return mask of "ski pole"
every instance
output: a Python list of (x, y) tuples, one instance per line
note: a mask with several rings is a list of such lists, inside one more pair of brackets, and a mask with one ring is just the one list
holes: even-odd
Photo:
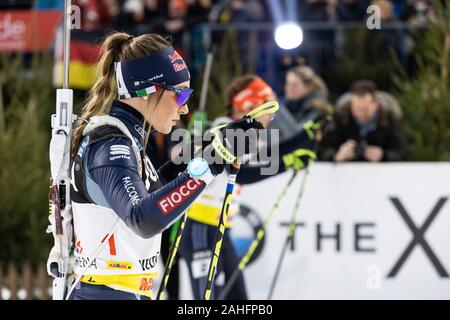
[(310, 172), (310, 168), (314, 161), (310, 158), (303, 178), (301, 184), (298, 196), (291, 216), (290, 223), (288, 229), (288, 235), (284, 243), (281, 255), (279, 259), (275, 273), (270, 287), (268, 299), (271, 300), (275, 287), (285, 254), (289, 244), (293, 241), (295, 232), (295, 226), (297, 213), (299, 208), (300, 204), (305, 188), (308, 177)]
[(177, 253), (184, 229), (187, 218), (187, 214), (185, 213), (183, 217), (179, 226), (178, 227), (176, 235), (171, 247), (169, 257), (169, 259), (165, 268), (164, 275), (163, 274), (162, 282), (159, 288), (156, 298), (156, 300), (161, 300), (164, 296), (164, 292), (168, 282), (172, 266)]
[[(263, 223), (263, 225), (258, 231), (256, 237), (251, 244), (245, 255), (241, 259), (239, 263), (234, 270), (229, 280), (228, 280), (219, 297), (219, 301), (225, 299), (238, 277), (245, 268), (249, 262), (254, 253), (259, 246), (261, 242), (265, 235), (265, 231), (273, 216), (277, 210), (282, 200), (286, 194), (290, 186), (298, 173), (296, 169), (285, 187), (279, 196), (270, 212)], [(318, 128), (318, 125), (311, 121), (304, 125), (304, 127), (308, 135), (312, 139), (314, 139), (314, 134), (312, 130)], [(306, 156), (308, 154), (312, 159), (315, 154), (314, 152), (308, 152), (304, 151)]]
[[(222, 207), (218, 228), (216, 235), (212, 259), (210, 263), (207, 281), (204, 294), (204, 299), (209, 300), (211, 296), (214, 279), (220, 253), (228, 219), (228, 212), (236, 179), (239, 169), (233, 166), (231, 166), (230, 174), (228, 180), (224, 200)], [(255, 119), (267, 114), (271, 114), (277, 111), (279, 107), (278, 103), (275, 101), (268, 101), (245, 115), (244, 117), (255, 118)], [(225, 148), (220, 148), (221, 144), (220, 139), (214, 139), (212, 143), (214, 147), (217, 151), (220, 150), (222, 158), (229, 160), (235, 160), (235, 157)], [(211, 130), (214, 134), (218, 133), (220, 129), (227, 125), (221, 125), (223, 126), (216, 127)]]
[(219, 227), (216, 235), (214, 247), (213, 255), (212, 259), (210, 263), (207, 281), (205, 290), (204, 295), (204, 300), (209, 300), (211, 295), (215, 274), (222, 245), (223, 238), (225, 233), (227, 221), (228, 221), (228, 211), (230, 204), (235, 182), (239, 169), (233, 166), (231, 166), (230, 174), (228, 180), (224, 200), (222, 207), (220, 218)]
[[(312, 166), (314, 162), (313, 158), (309, 158), (307, 167), (305, 171), (304, 177), (301, 184), (299, 192), (292, 214), (288, 229), (288, 234), (282, 250), (280, 258), (270, 287), (268, 299), (271, 300), (275, 288), (281, 267), (288, 245), (294, 240), (296, 217), (300, 202), (303, 195), (307, 180)], [(326, 114), (320, 121), (316, 122), (311, 120), (303, 125), (309, 137), (315, 141), (313, 149), (315, 154), (318, 147), (318, 142), (316, 139), (316, 130), (323, 130), (324, 126), (332, 121), (332, 117)]]
[(275, 213), (278, 211), (279, 206), (287, 193), (291, 185), (298, 173), (298, 170), (294, 170), (293, 174), (284, 188), (276, 200), (274, 205), (270, 211), (268, 215), (264, 221), (262, 227), (258, 231), (255, 239), (253, 240), (246, 253), (241, 259), (239, 263), (235, 268), (230, 278), (227, 282), (224, 288), (223, 288), (219, 297), (219, 301), (225, 299), (238, 277), (245, 268), (249, 262), (251, 258), (260, 244), (265, 235), (265, 232), (267, 227)]

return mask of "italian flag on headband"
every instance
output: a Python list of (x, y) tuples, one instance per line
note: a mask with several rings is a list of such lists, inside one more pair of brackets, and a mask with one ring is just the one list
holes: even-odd
[(157, 90), (156, 91), (156, 86), (152, 86), (152, 87), (147, 88), (136, 91), (138, 97), (142, 97), (156, 92)]

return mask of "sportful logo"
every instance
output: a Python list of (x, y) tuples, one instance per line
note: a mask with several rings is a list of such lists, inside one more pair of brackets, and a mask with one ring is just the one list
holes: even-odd
[(164, 77), (165, 76), (161, 73), (162, 74), (156, 75), (146, 80), (135, 81), (134, 84), (135, 87), (140, 86), (142, 84), (146, 84), (148, 80), (149, 81), (154, 81)]
[(204, 182), (202, 181), (197, 181), (191, 178), (185, 182), (178, 188), (162, 198), (158, 200), (157, 203), (164, 216), (168, 214), (182, 203), (196, 191)]
[[(173, 66), (175, 71), (178, 72), (182, 70), (187, 68), (187, 66), (179, 53), (175, 51), (172, 55), (169, 55), (169, 57)], [(179, 61), (180, 59), (181, 63), (176, 63), (176, 61)]]
[(112, 145), (110, 148), (110, 154), (113, 155), (130, 155), (130, 149), (128, 146), (122, 145)]
[(112, 161), (120, 158), (123, 159), (130, 159), (130, 154), (131, 152), (129, 147), (125, 145), (112, 145), (110, 148), (110, 155), (113, 157), (110, 157), (110, 161)]

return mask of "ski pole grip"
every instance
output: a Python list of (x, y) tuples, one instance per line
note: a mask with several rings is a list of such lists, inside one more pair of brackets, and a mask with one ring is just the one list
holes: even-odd
[(277, 101), (268, 101), (259, 106), (248, 113), (244, 116), (256, 119), (264, 115), (271, 114), (272, 114), (278, 111), (279, 107), (279, 105)]
[(233, 163), (235, 164), (230, 165), (230, 174), (237, 175), (240, 169), (241, 164), (238, 162)]

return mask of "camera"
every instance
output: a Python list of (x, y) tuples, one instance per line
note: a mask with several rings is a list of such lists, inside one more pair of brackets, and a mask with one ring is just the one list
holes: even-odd
[(361, 140), (360, 142), (359, 140), (355, 148), (355, 159), (364, 159), (364, 155), (367, 144), (367, 141), (365, 140)]

